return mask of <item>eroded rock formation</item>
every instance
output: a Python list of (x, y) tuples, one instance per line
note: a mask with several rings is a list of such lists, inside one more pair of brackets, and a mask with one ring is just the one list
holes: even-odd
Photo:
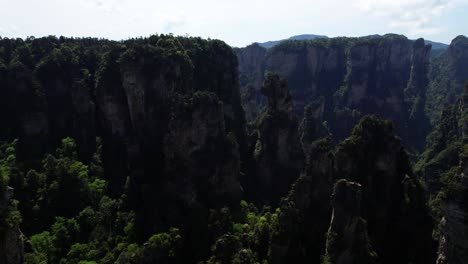
[(360, 184), (343, 180), (339, 180), (335, 183), (331, 201), (333, 210), (329, 229), (327, 235), (326, 250), (324, 258), (330, 263), (337, 264), (342, 264), (375, 263), (377, 257), (370, 244), (370, 240), (367, 231), (367, 223), (362, 217), (362, 210), (361, 205), (362, 197)]
[(441, 207), (443, 213), (443, 217), (440, 224), (441, 234), (439, 240), (439, 249), (437, 261), (437, 264), (461, 264), (468, 263), (468, 239), (467, 235), (468, 231), (468, 226), (466, 222), (468, 215), (466, 204), (468, 200), (468, 181), (466, 171), (461, 174), (457, 175), (456, 183), (459, 187), (458, 193), (452, 193), (450, 198), (443, 201)]
[[(335, 176), (359, 183), (362, 187), (362, 198), (363, 218), (367, 221), (370, 240), (380, 260), (384, 263), (429, 263), (433, 261), (433, 255), (427, 252), (434, 252), (431, 235), (432, 225), (430, 216), (424, 200), (424, 192), (421, 185), (413, 176), (407, 155), (399, 139), (394, 136), (392, 123), (368, 116), (363, 118), (353, 130), (353, 135), (340, 144), (336, 153), (335, 168)], [(393, 252), (401, 252), (397, 255)]]
[(24, 260), (24, 250), (25, 238), (17, 225), (8, 221), (13, 194), (13, 189), (7, 186), (1, 186), (0, 193), (0, 258), (0, 262), (6, 264), (22, 264)]
[(300, 141), (298, 129), (298, 119), (296, 118), (286, 81), (275, 74), (269, 74), (266, 79), (262, 88), (262, 93), (266, 96), (268, 103), (267, 109), (257, 121), (255, 130), (252, 132), (256, 138), (254, 154), (254, 158), (257, 164), (257, 180), (258, 192), (261, 198), (270, 201), (279, 200), (279, 198), (287, 193), (292, 183), (298, 178), (303, 165), (303, 152)]
[[(294, 184), (289, 194), (282, 201), (277, 236), (273, 236), (271, 250), (273, 260), (277, 259), (279, 263), (289, 260), (301, 263), (311, 259), (318, 262), (325, 251), (325, 244), (329, 248), (325, 257), (329, 257), (334, 263), (365, 263), (358, 260), (375, 261), (381, 263), (430, 263), (435, 261), (435, 250), (431, 236), (432, 228), (432, 221), (426, 206), (424, 190), (412, 174), (407, 155), (398, 138), (393, 135), (392, 123), (370, 116), (365, 116), (354, 129), (352, 136), (340, 144), (333, 156), (329, 141), (323, 140), (314, 142), (307, 148), (305, 172)], [(335, 189), (335, 194), (331, 208), (329, 204), (333, 183), (343, 178)], [(331, 221), (332, 207), (335, 209), (335, 219)], [(329, 243), (325, 243), (325, 235), (328, 229)]]
[[(301, 116), (305, 106), (312, 102), (315, 106), (319, 100), (324, 107), (314, 109), (322, 117), (317, 124), (328, 121), (332, 133), (335, 139), (341, 140), (349, 136), (351, 130), (361, 117), (367, 114), (374, 114), (395, 122), (397, 132), (410, 147), (421, 148), (424, 144), (424, 138), (428, 131), (428, 121), (424, 111), (427, 84), (428, 64), (430, 53), (430, 45), (425, 45), (424, 40), (420, 39), (414, 42), (403, 36), (393, 35), (386, 35), (381, 37), (320, 39), (311, 41), (286, 41), (264, 52), (253, 52), (262, 48), (253, 45), (237, 51), (242, 76), (246, 76), (242, 87), (249, 87), (249, 94), (256, 94), (252, 90), (260, 90), (260, 83), (264, 78), (264, 73), (268, 71), (276, 72), (288, 81), (296, 113)], [(253, 101), (250, 96), (243, 102), (247, 109), (252, 109)], [(422, 135), (413, 135), (415, 122)], [(244, 58), (250, 55), (256, 58)], [(425, 127), (422, 131), (421, 124)]]

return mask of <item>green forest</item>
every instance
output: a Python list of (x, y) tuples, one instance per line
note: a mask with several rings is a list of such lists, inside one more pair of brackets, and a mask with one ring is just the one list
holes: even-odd
[(50, 37), (18, 39), (0, 37), (0, 263), (10, 264), (175, 263), (286, 263), (357, 264), (374, 263), (453, 264), (468, 259), (468, 182), (465, 176), (468, 172), (468, 38), (461, 36), (456, 38), (445, 52), (434, 54), (421, 38), (415, 41), (393, 34), (379, 37), (290, 40), (265, 50), (257, 45), (234, 49), (219, 40), (161, 35), (117, 41), (91, 38)]

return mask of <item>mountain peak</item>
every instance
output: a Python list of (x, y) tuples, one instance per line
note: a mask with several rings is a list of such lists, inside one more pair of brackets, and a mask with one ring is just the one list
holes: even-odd
[(328, 37), (324, 35), (308, 34), (302, 34), (298, 35), (292, 36), (286, 39), (278, 40), (264, 42), (260, 42), (257, 44), (265, 48), (271, 48), (275, 46), (284, 41), (289, 40), (309, 40), (321, 38), (328, 38)]

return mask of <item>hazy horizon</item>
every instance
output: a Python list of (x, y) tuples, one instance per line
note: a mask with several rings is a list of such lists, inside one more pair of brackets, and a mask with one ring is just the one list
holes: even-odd
[(459, 35), (468, 35), (468, 28), (459, 22), (468, 15), (468, 0), (431, 0), (427, 1), (415, 0), (378, 1), (366, 0), (346, 1), (342, 0), (316, 1), (292, 0), (286, 5), (279, 1), (250, 1), (242, 0), (230, 3), (222, 3), (212, 0), (193, 1), (183, 0), (176, 0), (168, 2), (144, 0), (133, 1), (127, 0), (86, 0), (72, 1), (46, 0), (42, 1), (24, 0), (12, 1), (0, 0), (3, 5), (8, 7), (0, 10), (0, 37), (24, 37), (31, 36), (40, 37), (50, 35), (73, 37), (94, 37), (118, 40), (155, 34), (168, 34), (198, 36), (205, 38), (221, 39), (232, 46), (242, 47), (252, 43), (283, 39), (302, 34), (314, 34), (335, 37), (339, 36), (356, 37), (377, 34), (395, 33), (404, 35), (412, 39), (421, 37), (434, 41), (449, 44), (452, 39)]

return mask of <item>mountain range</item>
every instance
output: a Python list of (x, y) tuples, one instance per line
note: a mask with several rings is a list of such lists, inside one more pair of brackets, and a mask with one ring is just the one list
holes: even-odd
[(0, 38), (0, 263), (17, 264), (70, 263), (74, 264), (225, 263), (288, 263), (439, 264), (468, 263), (468, 180), (468, 82), (468, 37), (458, 36), (446, 47), (434, 54), (435, 46), (423, 39), (412, 40), (403, 35), (388, 34), (355, 38), (302, 35), (264, 47), (257, 43), (241, 48), (233, 48), (220, 40), (160, 35), (117, 41), (103, 39), (54, 37)]
[[(289, 40), (311, 40), (321, 38), (328, 38), (328, 37), (324, 35), (306, 34), (300, 34), (302, 35), (297, 35), (290, 37), (286, 39), (272, 41), (260, 42), (256, 42), (262, 47), (267, 48), (271, 48), (279, 44), (284, 41)], [(427, 44), (431, 44), (433, 50), (443, 50), (447, 49), (449, 45), (444, 43), (432, 41), (430, 40), (425, 40), (426, 45)], [(370, 35), (366, 37), (373, 37), (371, 36), (379, 37), (382, 35), (374, 34), (376, 35)]]

